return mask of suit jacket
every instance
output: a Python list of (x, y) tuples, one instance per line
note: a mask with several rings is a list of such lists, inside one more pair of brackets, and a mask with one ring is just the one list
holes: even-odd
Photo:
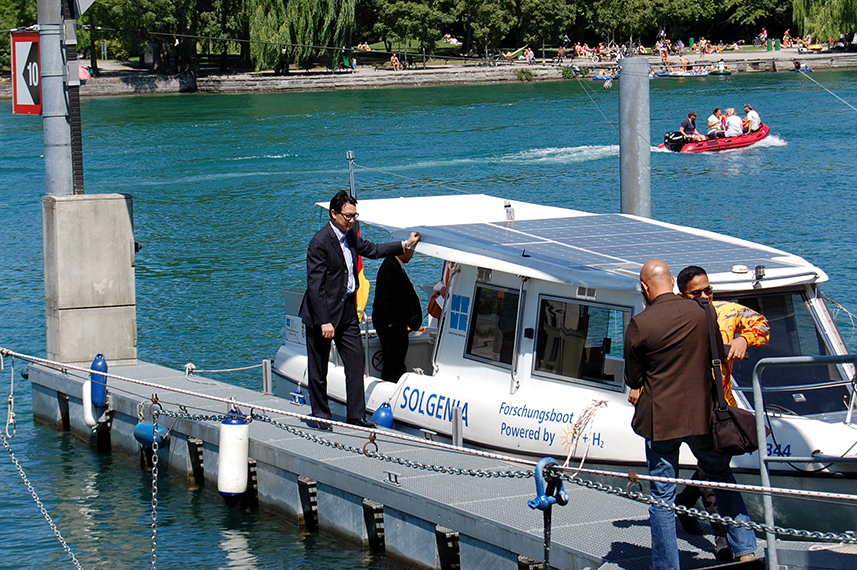
[(625, 382), (632, 388), (644, 388), (635, 410), (632, 426), (635, 432), (646, 439), (660, 441), (709, 433), (712, 407), (712, 374), (707, 319), (705, 311), (698, 303), (667, 293), (657, 297), (650, 306), (631, 320), (625, 334)]
[(376, 278), (376, 285), (372, 316), (376, 327), (388, 325), (406, 325), (412, 330), (418, 329), (422, 322), (422, 310), (419, 298), (400, 261), (394, 257), (388, 257), (381, 265)]
[[(338, 238), (329, 222), (310, 241), (307, 252), (307, 289), (301, 305), (300, 316), (307, 327), (319, 327), (326, 323), (331, 323), (334, 327), (338, 326), (346, 300), (348, 279), (346, 262)], [(351, 230), (345, 235), (352, 252), (354, 277), (357, 281), (357, 255), (373, 259), (404, 253), (401, 241), (377, 244), (361, 239), (357, 232), (359, 225), (355, 223)]]

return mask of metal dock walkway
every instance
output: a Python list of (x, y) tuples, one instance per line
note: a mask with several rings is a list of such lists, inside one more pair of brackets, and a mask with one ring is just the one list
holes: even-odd
[[(140, 382), (167, 387), (171, 391), (109, 378), (109, 443), (113, 450), (138, 457), (142, 449), (133, 434), (141, 402), (148, 420), (152, 393), (157, 393), (163, 412), (159, 417), (160, 425), (172, 428), (168, 439), (158, 452), (161, 467), (167, 464), (171, 476), (203, 478), (205, 487), (216, 489), (220, 422), (210, 417), (226, 414), (226, 403), (203, 399), (195, 394), (246, 402), (279, 425), (257, 420), (250, 424), (250, 454), (259, 504), (297, 519), (303, 524), (369, 547), (385, 548), (387, 554), (419, 567), (477, 569), (516, 569), (544, 559), (544, 513), (529, 508), (526, 502), (536, 496), (534, 478), (521, 476), (520, 467), (494, 459), (425, 446), (421, 442), (391, 439), (379, 429), (373, 445), (365, 431), (335, 425), (333, 432), (317, 430), (297, 418), (260, 411), (264, 407), (309, 415), (309, 406), (196, 376), (187, 379), (182, 372), (143, 363), (113, 368), (109, 372)], [(607, 569), (646, 570), (650, 563), (650, 534), (646, 504), (565, 482), (569, 505), (552, 509), (550, 567), (566, 569)], [(94, 431), (84, 424), (81, 387), (88, 374), (31, 364), (29, 370), (35, 418), (94, 442), (107, 436), (107, 426)], [(847, 566), (828, 549), (816, 554), (803, 543), (792, 543), (795, 547), (780, 554), (781, 567), (854, 568), (857, 556), (847, 556)], [(691, 536), (677, 526), (682, 569), (702, 568), (720, 565), (713, 555), (713, 536)], [(834, 556), (834, 566), (822, 561), (823, 556)], [(362, 450), (376, 450), (379, 456), (367, 457)]]

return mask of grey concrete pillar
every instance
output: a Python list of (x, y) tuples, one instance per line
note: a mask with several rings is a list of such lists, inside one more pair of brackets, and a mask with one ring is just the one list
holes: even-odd
[(47, 357), (52, 360), (89, 366), (97, 353), (104, 353), (109, 365), (136, 363), (135, 245), (133, 231), (133, 214), (132, 197), (121, 194), (47, 196), (43, 199)]
[(648, 59), (643, 57), (621, 59), (619, 63), (621, 71), (619, 84), (620, 130), (620, 178), (621, 212), (651, 218), (650, 121), (649, 86), (649, 68)]

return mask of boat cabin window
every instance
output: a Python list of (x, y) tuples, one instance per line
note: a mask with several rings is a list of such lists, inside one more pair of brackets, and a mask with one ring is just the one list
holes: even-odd
[(480, 284), (476, 289), (474, 300), (474, 312), (471, 322), (466, 349), (466, 356), (482, 360), (499, 363), (510, 366), (513, 358), (518, 311), (519, 291)]
[[(733, 381), (742, 387), (752, 387), (752, 371), (759, 360), (766, 357), (832, 355), (816, 326), (805, 297), (799, 292), (745, 295), (732, 297), (718, 296), (723, 300), (730, 300), (750, 308), (765, 316), (770, 326), (770, 341), (766, 346), (748, 348), (747, 359), (735, 363), (733, 367)], [(841, 386), (814, 390), (800, 389), (783, 392), (764, 392), (765, 408), (778, 409), (800, 415), (807, 415), (845, 410), (846, 406), (843, 400), (848, 394), (847, 386)], [(835, 365), (765, 368), (760, 381), (764, 387), (816, 384), (844, 380)], [(748, 403), (753, 404), (751, 392), (745, 392)]]
[[(541, 298), (540, 303), (534, 367), (535, 372), (552, 377), (597, 383), (622, 390), (622, 355), (624, 340), (624, 333), (630, 318), (630, 310), (586, 304), (561, 299)], [(609, 366), (612, 361), (616, 366)]]

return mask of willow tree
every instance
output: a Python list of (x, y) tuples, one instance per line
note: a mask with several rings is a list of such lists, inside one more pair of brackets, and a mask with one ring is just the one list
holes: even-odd
[(291, 40), (289, 34), (285, 3), (281, 0), (250, 0), (248, 9), (250, 36), (250, 47), (251, 57), (257, 71), (264, 68), (272, 68), (277, 64), (284, 49), (290, 54)]
[(801, 35), (810, 34), (816, 38), (824, 40), (830, 38), (838, 39), (842, 32), (854, 32), (857, 27), (857, 0), (793, 0), (793, 19), (799, 30)]
[(349, 46), (355, 25), (355, 0), (249, 0), (251, 52), (257, 69), (274, 67), (282, 56), (302, 67), (309, 67), (317, 59), (329, 64), (337, 60), (343, 47)]

